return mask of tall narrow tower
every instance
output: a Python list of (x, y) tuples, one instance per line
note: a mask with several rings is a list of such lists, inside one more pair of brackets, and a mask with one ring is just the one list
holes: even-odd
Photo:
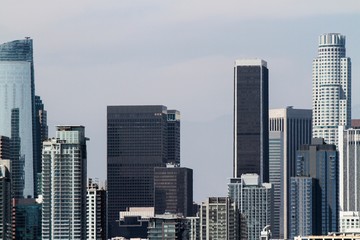
[(42, 239), (86, 239), (86, 178), (87, 172), (86, 145), (85, 128), (82, 126), (57, 126), (56, 137), (43, 143), (42, 158), (42, 193), (43, 197), (42, 212)]
[(351, 62), (350, 58), (346, 57), (345, 40), (345, 36), (335, 33), (327, 33), (329, 34), (324, 34), (319, 37), (318, 57), (313, 60), (313, 91), (312, 95), (313, 125), (313, 138), (324, 138), (325, 142), (329, 144), (334, 144), (338, 147), (338, 126), (351, 126)]
[(268, 70), (266, 61), (259, 59), (243, 59), (235, 61), (234, 76), (234, 144), (233, 148), (234, 154), (233, 178), (240, 178), (242, 174), (249, 173), (255, 173), (259, 175), (261, 182), (269, 182), (269, 174), (268, 145), (269, 141), (268, 118)]

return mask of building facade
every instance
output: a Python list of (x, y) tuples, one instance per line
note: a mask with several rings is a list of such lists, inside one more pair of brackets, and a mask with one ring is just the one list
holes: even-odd
[(42, 210), (42, 239), (86, 239), (86, 202), (87, 164), (86, 141), (88, 140), (85, 136), (85, 128), (82, 126), (56, 126), (56, 138), (44, 142), (42, 154), (42, 193), (43, 197)]
[(154, 168), (154, 198), (155, 213), (158, 214), (170, 213), (175, 214), (180, 214), (185, 217), (193, 215), (193, 173), (192, 169), (180, 167), (174, 167), (170, 165), (172, 167), (158, 167)]
[(273, 238), (282, 238), (287, 239), (288, 235), (288, 228), (287, 230), (289, 216), (288, 215), (289, 203), (288, 198), (289, 194), (288, 189), (290, 177), (295, 176), (296, 158), (296, 152), (302, 144), (311, 144), (312, 111), (305, 109), (295, 109), (291, 107), (280, 109), (269, 109), (269, 181), (272, 185), (274, 194), (273, 206), (274, 222), (272, 226), (271, 226)]
[(337, 132), (338, 126), (351, 126), (351, 62), (350, 58), (346, 57), (345, 36), (337, 33), (328, 33), (320, 36), (319, 40), (318, 57), (314, 59), (313, 64), (312, 99), (313, 121), (313, 138), (324, 138), (325, 143), (338, 145), (338, 141)]
[[(339, 201), (338, 197), (339, 195), (338, 164), (338, 153), (334, 144), (326, 144), (322, 138), (313, 138), (311, 145), (303, 145), (297, 153), (297, 165), (296, 176), (305, 176), (317, 179), (318, 182), (317, 187), (318, 190), (314, 197), (317, 206), (316, 209), (321, 209), (320, 214), (316, 214), (321, 217), (315, 221), (313, 219), (313, 225), (316, 224), (316, 228), (321, 230), (319, 233), (312, 233), (315, 234), (326, 234), (329, 232), (338, 232), (339, 210)], [(290, 230), (293, 226), (289, 226)]]
[(148, 239), (151, 240), (188, 240), (189, 238), (188, 224), (185, 217), (179, 216), (175, 214), (161, 214), (151, 218), (150, 218), (148, 230)]
[(88, 183), (86, 201), (86, 239), (91, 240), (101, 240), (99, 239), (106, 240), (107, 238), (107, 207), (106, 202), (107, 204), (107, 193), (105, 187), (100, 187), (98, 183), (94, 182), (92, 179), (88, 179)]
[(272, 219), (273, 212), (272, 195), (273, 197), (272, 185), (269, 183), (261, 183), (258, 174), (244, 174), (239, 178), (234, 178), (230, 179), (230, 183), (228, 185), (228, 196), (234, 201), (237, 211), (242, 215), (241, 220), (241, 225), (245, 225), (247, 233), (240, 232), (241, 236), (246, 236), (250, 240), (259, 239), (260, 234), (264, 227), (268, 225), (273, 226), (273, 217)]
[(11, 214), (11, 167), (10, 160), (5, 160), (0, 158), (0, 239), (12, 239), (11, 219), (12, 221)]
[(239, 179), (243, 173), (255, 173), (259, 175), (262, 182), (269, 182), (268, 145), (269, 138), (268, 133), (268, 114), (269, 106), (268, 72), (267, 63), (260, 59), (244, 59), (235, 61), (234, 74), (234, 118), (233, 122), (234, 126), (234, 148), (233, 177)]
[(340, 232), (345, 233), (360, 233), (360, 212), (358, 211), (340, 211), (340, 223), (339, 221), (340, 228)]
[(230, 240), (234, 239), (238, 239), (239, 235), (238, 222), (238, 212), (233, 201), (228, 197), (210, 197), (204, 202), (202, 202), (200, 209), (200, 239), (204, 240), (217, 239)]
[[(167, 107), (159, 105), (149, 106), (108, 106), (107, 111), (107, 163), (108, 197), (108, 213), (109, 237), (117, 236), (117, 232), (118, 225), (116, 222), (120, 211), (124, 211), (130, 207), (154, 207), (154, 167), (165, 167), (168, 162), (177, 162), (176, 158), (177, 154), (169, 152), (169, 141), (173, 151), (179, 151), (177, 144), (180, 140), (180, 136), (174, 128), (180, 124), (180, 115), (178, 111), (173, 111), (167, 110)], [(167, 115), (170, 113), (171, 117)]]
[(35, 120), (34, 115), (35, 108), (34, 105), (35, 98), (34, 91), (34, 75), (33, 52), (33, 44), (31, 39), (24, 39), (0, 44), (0, 135), (6, 136), (11, 138), (12, 154), (11, 158), (12, 164), (12, 179), (13, 197), (20, 198), (34, 197), (34, 186), (35, 182), (34, 171), (34, 133), (35, 129), (33, 124)]
[(340, 210), (343, 211), (360, 211), (360, 145), (360, 128), (352, 128), (346, 129), (342, 125), (339, 128), (339, 180), (340, 183), (339, 186)]

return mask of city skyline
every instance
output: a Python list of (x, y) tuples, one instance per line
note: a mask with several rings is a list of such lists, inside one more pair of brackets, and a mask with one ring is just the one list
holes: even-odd
[[(293, 3), (275, 2), (284, 4), (284, 8), (269, 10), (259, 9), (255, 3), (233, 2), (219, 4), (211, 3), (207, 9), (195, 10), (199, 3), (192, 3), (188, 9), (186, 4), (162, 4), (158, 1), (146, 3), (140, 1), (133, 5), (127, 2), (120, 4), (112, 2), (107, 6), (90, 3), (85, 6), (78, 2), (72, 9), (42, 2), (44, 11), (36, 13), (35, 4), (30, 6), (25, 3), (24, 10), (13, 11), (18, 4), (7, 3), (0, 11), (0, 21), (13, 24), (0, 26), (3, 34), (0, 38), (1, 44), (30, 35), (34, 41), (34, 53), (36, 94), (41, 96), (48, 111), (48, 124), (51, 132), (57, 124), (70, 123), (86, 125), (88, 136), (93, 140), (88, 144), (89, 154), (89, 177), (106, 178), (106, 105), (165, 104), (182, 112), (182, 164), (194, 170), (194, 199), (198, 202), (211, 195), (226, 195), (226, 183), (232, 172), (232, 73), (233, 61), (243, 57), (257, 57), (266, 59), (271, 70), (269, 78), (270, 94), (270, 108), (282, 108), (292, 104), (297, 108), (311, 108), (311, 84), (312, 60), (316, 55), (317, 39), (322, 33), (339, 32), (347, 37), (346, 49), (353, 62), (353, 91), (359, 88), (359, 70), (360, 50), (357, 43), (360, 38), (355, 26), (359, 19), (360, 8), (355, 0), (346, 6), (331, 1), (312, 3), (309, 10), (306, 3)], [(360, 97), (353, 94), (353, 118), (360, 118)], [(204, 188), (207, 182), (213, 183), (214, 189), (208, 190)], [(211, 139), (209, 135), (217, 139), (200, 143), (200, 139)], [(206, 172), (200, 167), (205, 164), (209, 166)], [(196, 130), (196, 124), (202, 125), (201, 129)], [(109, 31), (118, 28), (116, 34)], [(223, 169), (220, 174), (215, 174), (219, 169)], [(152, 31), (145, 29), (153, 26)], [(234, 30), (234, 25), (238, 26), (238, 30)], [(264, 18), (269, 23), (264, 25)], [(288, 7), (288, 11), (281, 11)], [(113, 21), (119, 25), (109, 23)]]

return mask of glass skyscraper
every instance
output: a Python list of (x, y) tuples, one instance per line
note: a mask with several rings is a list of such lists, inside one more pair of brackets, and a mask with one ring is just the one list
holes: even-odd
[(235, 61), (234, 74), (234, 144), (233, 148), (234, 154), (233, 178), (240, 178), (242, 174), (249, 173), (255, 173), (259, 175), (262, 182), (269, 182), (268, 141), (269, 141), (268, 128), (268, 112), (269, 108), (268, 83), (268, 70), (266, 61), (259, 59), (244, 59)]
[(337, 33), (327, 33), (329, 34), (324, 34), (319, 37), (318, 57), (314, 59), (313, 64), (312, 108), (313, 112), (313, 138), (324, 138), (325, 142), (329, 144), (334, 144), (338, 147), (338, 126), (351, 126), (351, 61), (349, 57), (346, 57), (345, 40), (345, 36)]
[(34, 137), (34, 77), (33, 54), (33, 46), (31, 38), (30, 39), (18, 40), (6, 43), (0, 45), (0, 134), (11, 138), (11, 143), (12, 179), (12, 187), (13, 197), (19, 198), (31, 196), (34, 196)]

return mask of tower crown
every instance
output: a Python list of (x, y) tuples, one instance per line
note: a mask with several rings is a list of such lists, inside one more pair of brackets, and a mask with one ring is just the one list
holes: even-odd
[(322, 34), (319, 38), (319, 45), (320, 47), (325, 46), (340, 46), (345, 47), (345, 36), (338, 33), (329, 33), (325, 34)]

